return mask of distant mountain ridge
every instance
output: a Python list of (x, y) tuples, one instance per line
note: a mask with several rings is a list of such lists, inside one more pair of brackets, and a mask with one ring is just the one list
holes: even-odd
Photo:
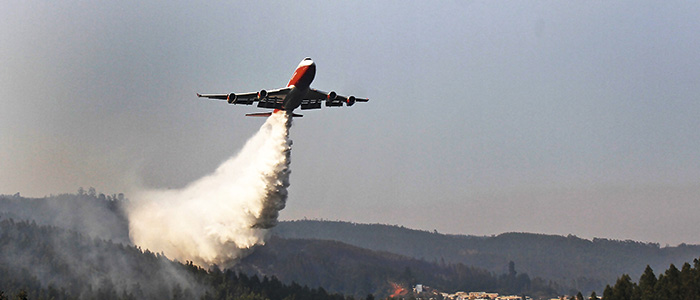
[(510, 260), (516, 263), (519, 270), (533, 276), (549, 279), (582, 291), (599, 290), (607, 284), (613, 282), (621, 274), (629, 274), (634, 278), (639, 278), (646, 265), (659, 270), (665, 269), (671, 264), (680, 265), (700, 257), (700, 246), (682, 244), (675, 247), (660, 247), (659, 244), (601, 239), (589, 240), (570, 235), (564, 236), (524, 233), (506, 233), (490, 237), (459, 235), (449, 235), (410, 229), (398, 226), (375, 224), (363, 224), (335, 221), (302, 220), (280, 222), (272, 233), (284, 238), (333, 240), (368, 249), (389, 252), (434, 262), (459, 263), (484, 269), (497, 273), (504, 273)]

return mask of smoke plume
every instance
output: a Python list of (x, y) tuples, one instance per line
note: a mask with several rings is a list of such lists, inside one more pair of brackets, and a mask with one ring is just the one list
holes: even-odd
[(240, 152), (220, 165), (214, 173), (197, 180), (178, 190), (148, 190), (132, 195), (132, 203), (128, 209), (129, 233), (132, 243), (155, 252), (163, 252), (166, 256), (182, 261), (189, 260), (201, 266), (217, 265), (227, 266), (243, 256), (251, 246), (263, 244), (269, 228), (276, 225), (279, 211), (284, 208), (287, 197), (291, 143), (288, 134), (292, 118), (284, 113), (273, 113), (256, 134), (248, 140)]

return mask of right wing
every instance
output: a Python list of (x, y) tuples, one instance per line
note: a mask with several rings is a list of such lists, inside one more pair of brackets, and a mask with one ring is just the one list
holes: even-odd
[[(315, 89), (311, 88), (304, 99), (301, 104), (301, 109), (317, 109), (321, 108), (321, 104), (324, 100), (326, 102), (326, 106), (330, 107), (334, 107), (343, 106), (343, 102), (348, 106), (352, 106), (356, 102), (367, 102), (370, 100), (366, 98), (357, 98), (353, 96), (348, 97), (340, 95), (338, 95), (334, 92), (329, 93)], [(330, 98), (335, 97), (332, 99)]]

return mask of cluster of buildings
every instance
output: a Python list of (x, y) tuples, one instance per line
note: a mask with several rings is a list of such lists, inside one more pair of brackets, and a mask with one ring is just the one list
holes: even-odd
[(444, 299), (461, 300), (532, 300), (528, 297), (525, 297), (525, 299), (521, 296), (510, 295), (508, 296), (502, 296), (497, 293), (479, 292), (457, 292), (453, 294), (441, 293)]
[(459, 300), (533, 300), (529, 297), (525, 297), (512, 295), (506, 296), (504, 295), (502, 296), (497, 293), (481, 292), (464, 292), (460, 291), (453, 294), (439, 292), (420, 284), (415, 286), (413, 290), (416, 295), (427, 294), (437, 294), (439, 293), (442, 297), (442, 299)]

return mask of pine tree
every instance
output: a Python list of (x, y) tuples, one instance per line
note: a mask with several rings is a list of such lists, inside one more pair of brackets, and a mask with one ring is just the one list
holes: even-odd
[(598, 295), (595, 293), (597, 292), (593, 291), (590, 296), (589, 299), (590, 300), (600, 300), (600, 298), (596, 296)]
[(652, 269), (648, 264), (645, 270), (641, 276), (639, 282), (640, 300), (655, 300), (655, 287), (657, 282), (657, 278)]
[(610, 285), (606, 285), (606, 286), (603, 293), (603, 299), (608, 300), (613, 300), (617, 299), (614, 295), (614, 291), (612, 287)]
[(700, 293), (700, 289), (695, 284), (695, 272), (689, 263), (685, 263), (682, 267), (680, 274), (680, 291), (682, 299), (697, 299), (697, 295)]
[(669, 282), (667, 277), (663, 274), (661, 274), (658, 278), (657, 282), (654, 288), (655, 294), (654, 300), (655, 299), (662, 300), (666, 300), (666, 299), (670, 300), (668, 291), (669, 289)]
[(680, 272), (672, 263), (669, 268), (665, 273), (665, 277), (667, 278), (668, 282), (666, 291), (668, 299), (681, 299), (682, 295), (681, 294), (681, 285)]
[[(616, 283), (613, 289), (613, 298), (619, 300), (633, 300), (633, 294), (635, 286), (631, 281), (630, 275), (625, 274), (619, 278)], [(608, 299), (605, 296), (604, 294), (604, 299)]]

